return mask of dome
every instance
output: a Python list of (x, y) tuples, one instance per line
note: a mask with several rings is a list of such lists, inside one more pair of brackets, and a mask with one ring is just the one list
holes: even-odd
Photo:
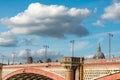
[(104, 53), (100, 52), (98, 52), (94, 55), (93, 59), (104, 59), (105, 58)]
[(93, 57), (93, 59), (104, 59), (105, 58), (104, 53), (101, 52), (101, 49), (100, 44), (99, 44), (97, 52)]

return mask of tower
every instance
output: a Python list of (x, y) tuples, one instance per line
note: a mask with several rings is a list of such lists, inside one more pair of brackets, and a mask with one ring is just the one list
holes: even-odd
[(83, 80), (83, 64), (84, 58), (72, 57), (63, 57), (62, 60), (61, 65), (62, 63), (62, 66), (66, 69), (65, 74), (65, 80)]

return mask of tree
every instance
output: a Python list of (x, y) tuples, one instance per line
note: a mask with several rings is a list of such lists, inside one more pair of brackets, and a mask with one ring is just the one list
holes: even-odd
[(48, 64), (48, 62), (52, 62), (52, 61), (49, 57), (46, 61)]
[(58, 62), (58, 60), (54, 61), (57, 62)]
[(39, 59), (37, 62), (38, 63), (43, 63), (43, 61)]

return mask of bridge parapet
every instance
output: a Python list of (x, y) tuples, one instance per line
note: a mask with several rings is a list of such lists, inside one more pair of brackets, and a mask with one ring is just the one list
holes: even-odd
[(88, 60), (84, 60), (84, 64), (88, 64), (101, 63), (114, 63), (119, 62), (120, 64), (120, 58), (107, 58), (105, 59), (94, 59)]

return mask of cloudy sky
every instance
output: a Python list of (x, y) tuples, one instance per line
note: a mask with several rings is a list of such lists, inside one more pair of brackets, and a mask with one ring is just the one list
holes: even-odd
[(108, 57), (108, 33), (114, 34), (112, 38), (111, 36), (111, 56), (118, 57), (119, 57), (120, 53), (119, 45), (120, 41), (120, 0), (66, 0), (0, 0), (0, 56), (1, 62), (3, 58), (3, 54), (5, 56), (4, 58), (5, 62), (9, 59), (10, 63), (12, 61), (13, 53), (16, 53), (15, 57), (17, 62), (22, 62), (26, 59), (27, 55), (27, 52), (30, 52), (29, 56), (33, 56), (34, 60), (45, 59), (45, 50), (44, 45), (48, 45), (49, 47), (47, 50), (47, 57), (51, 58), (55, 60), (59, 59), (63, 56), (71, 56), (72, 54), (71, 47), (72, 43), (69, 42), (74, 39), (74, 56), (78, 57), (82, 57), (83, 56), (87, 58), (91, 57), (95, 54), (97, 50), (98, 44), (99, 42), (101, 44), (102, 52), (106, 55), (104, 56)]

